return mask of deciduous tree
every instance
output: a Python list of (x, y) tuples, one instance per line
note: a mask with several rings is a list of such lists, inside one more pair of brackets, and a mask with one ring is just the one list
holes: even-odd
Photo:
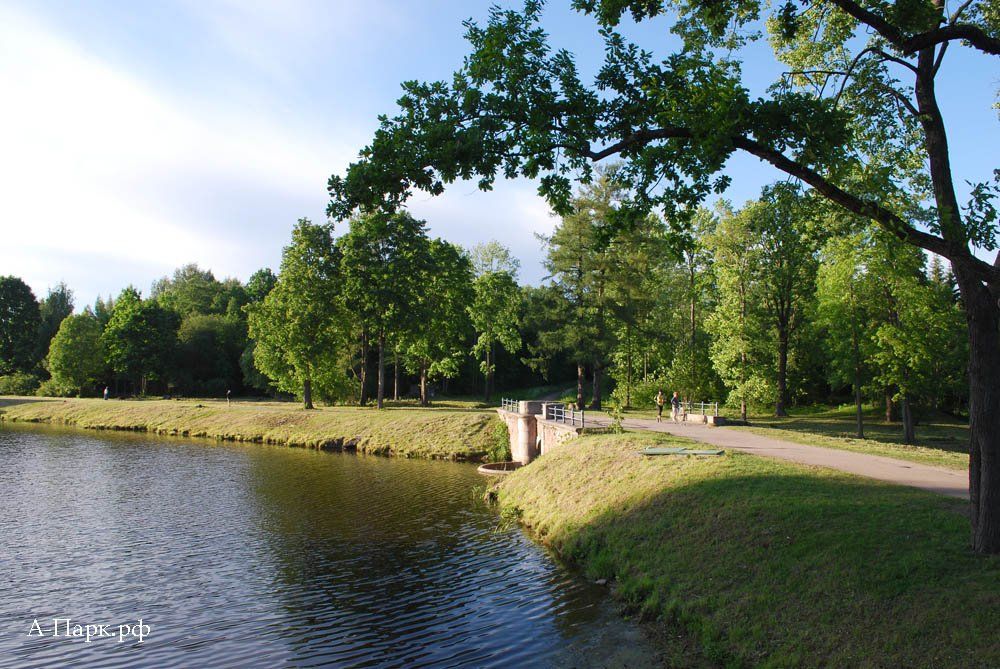
[(279, 389), (301, 397), (305, 409), (312, 409), (314, 392), (328, 398), (340, 396), (347, 390), (346, 365), (342, 365), (346, 345), (347, 315), (343, 306), (340, 253), (332, 238), (332, 226), (328, 224), (313, 224), (307, 219), (300, 219), (293, 230), (290, 244), (284, 248), (278, 282), (262, 301), (247, 304), (249, 335), (255, 341), (254, 360), (256, 367), (274, 381)]
[(400, 338), (412, 323), (410, 310), (418, 303), (427, 255), (426, 222), (414, 218), (407, 211), (390, 215), (375, 213), (356, 217), (351, 222), (349, 232), (338, 242), (343, 254), (343, 276), (345, 301), (353, 319), (361, 323), (363, 327), (362, 338), (367, 342), (369, 337), (374, 340), (378, 350), (377, 407), (383, 408), (385, 393), (385, 379), (386, 351), (394, 338)]
[(67, 316), (61, 323), (57, 332), (53, 338), (48, 352), (47, 363), (54, 382), (59, 386), (81, 395), (85, 389), (98, 381), (105, 369), (104, 353), (101, 341), (101, 325), (89, 307), (80, 314)]
[(855, 404), (856, 438), (864, 439), (863, 390), (869, 371), (868, 361), (871, 355), (871, 344), (866, 327), (872, 306), (867, 298), (871, 292), (867, 289), (864, 235), (856, 233), (848, 236), (831, 238), (823, 248), (817, 279), (818, 320), (826, 332), (825, 344), (829, 379), (834, 385), (847, 383), (852, 386)]
[(0, 277), (0, 376), (20, 371), (25, 372), (32, 372), (39, 359), (36, 337), (41, 320), (39, 306), (31, 289), (19, 278), (12, 276)]
[(472, 301), (473, 276), (471, 263), (458, 247), (439, 239), (428, 241), (418, 302), (411, 308), (415, 326), (407, 330), (403, 337), (403, 348), (407, 371), (418, 374), (421, 406), (429, 405), (427, 381), (437, 378), (452, 378), (458, 374), (462, 357), (466, 354), (465, 344), (472, 328), (467, 308)]
[(170, 370), (176, 348), (176, 335), (180, 318), (172, 311), (164, 308), (153, 300), (142, 300), (138, 291), (132, 287), (125, 288), (115, 302), (111, 317), (102, 334), (102, 342), (108, 364), (116, 374), (133, 382), (136, 393), (146, 395), (149, 380), (163, 381)]
[(711, 356), (716, 369), (729, 391), (729, 402), (739, 404), (741, 420), (746, 420), (749, 406), (774, 402), (776, 395), (773, 348), (770, 344), (768, 315), (764, 309), (763, 285), (760, 279), (760, 247), (750, 221), (761, 204), (751, 203), (738, 213), (725, 212), (707, 243), (714, 253), (718, 292), (718, 302), (706, 325), (712, 335)]
[(55, 288), (49, 289), (49, 293), (39, 304), (41, 320), (38, 333), (39, 358), (43, 358), (49, 350), (50, 343), (59, 329), (61, 322), (73, 312), (74, 307), (73, 292), (61, 281)]
[(484, 401), (489, 402), (493, 389), (493, 378), (495, 370), (496, 348), (498, 343), (511, 353), (516, 352), (522, 344), (519, 330), (521, 295), (516, 279), (507, 271), (495, 272), (488, 271), (476, 277), (473, 284), (473, 301), (468, 307), (468, 312), (477, 336), (472, 352), (476, 357), (481, 357), (480, 370), (484, 377)]

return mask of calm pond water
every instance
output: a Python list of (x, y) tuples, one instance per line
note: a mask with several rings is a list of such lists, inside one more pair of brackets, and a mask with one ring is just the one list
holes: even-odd
[[(474, 489), (484, 483), (471, 465), (369, 457), (260, 446), (225, 446), (201, 442), (0, 426), (0, 502), (4, 517), (0, 537), (0, 667), (80, 666), (105, 667), (526, 666), (647, 666), (655, 662), (654, 652), (636, 628), (617, 617), (604, 590), (566, 571), (515, 527), (496, 532), (497, 514), (478, 500)], [(95, 625), (91, 641), (71, 636), (77, 623)]]

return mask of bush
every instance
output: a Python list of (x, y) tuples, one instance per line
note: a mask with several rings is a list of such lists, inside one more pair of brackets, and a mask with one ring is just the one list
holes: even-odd
[(489, 462), (503, 462), (510, 461), (512, 456), (510, 449), (509, 432), (506, 423), (502, 420), (498, 418), (493, 418), (492, 442), (487, 452), (487, 457)]
[(646, 409), (655, 408), (655, 400), (658, 390), (662, 389), (665, 395), (669, 398), (672, 392), (666, 380), (651, 377), (647, 380), (633, 382), (630, 401), (626, 407), (626, 389), (624, 384), (619, 385), (612, 394), (612, 400), (617, 403), (623, 408), (640, 409)]
[(34, 395), (40, 384), (39, 379), (34, 375), (22, 372), (15, 372), (8, 375), (0, 376), (0, 395)]
[(53, 378), (42, 382), (38, 388), (35, 394), (39, 396), (54, 397), (69, 397), (77, 395), (77, 388), (72, 388), (60, 383)]
[(608, 411), (611, 421), (609, 425), (609, 431), (613, 434), (622, 434), (624, 431), (623, 424), (624, 414), (622, 405), (615, 398), (612, 402)]

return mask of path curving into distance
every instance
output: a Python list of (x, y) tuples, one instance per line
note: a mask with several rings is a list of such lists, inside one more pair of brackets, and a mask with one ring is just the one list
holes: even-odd
[[(967, 471), (949, 469), (881, 456), (807, 445), (776, 439), (734, 429), (686, 423), (657, 422), (650, 419), (624, 419), (623, 426), (627, 429), (661, 432), (688, 438), (717, 447), (786, 460), (802, 464), (825, 467), (869, 478), (918, 488), (952, 497), (969, 499)], [(587, 425), (606, 426), (611, 422), (607, 416), (593, 417), (587, 415)]]

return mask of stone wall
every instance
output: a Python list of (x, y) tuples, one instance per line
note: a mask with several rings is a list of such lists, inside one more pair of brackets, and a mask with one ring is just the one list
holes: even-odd
[(724, 425), (726, 421), (723, 417), (719, 416), (696, 414), (689, 413), (685, 417), (685, 422), (718, 426)]
[(538, 420), (538, 443), (540, 455), (543, 455), (557, 448), (569, 440), (578, 436), (581, 430), (579, 427), (568, 426), (558, 422)]

